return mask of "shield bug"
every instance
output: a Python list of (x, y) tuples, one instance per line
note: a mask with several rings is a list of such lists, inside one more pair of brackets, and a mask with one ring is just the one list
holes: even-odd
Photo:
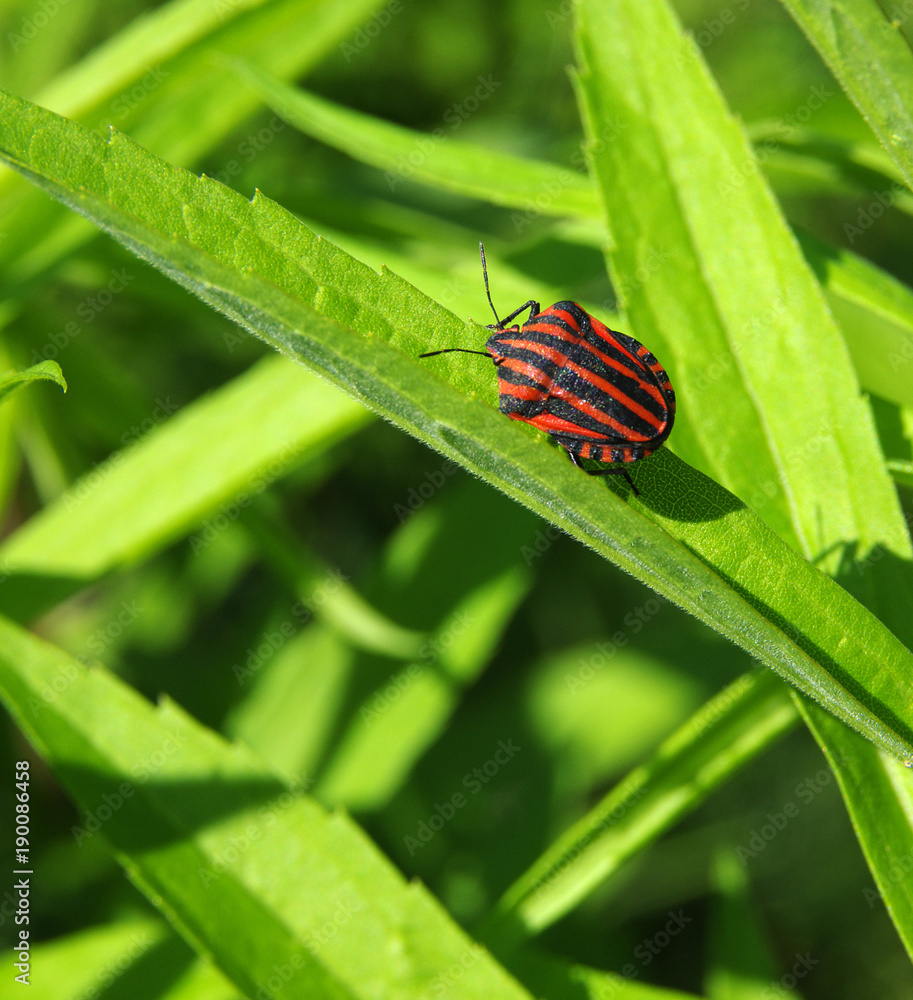
[[(498, 373), (499, 409), (513, 419), (520, 420), (552, 435), (579, 468), (581, 458), (608, 463), (630, 463), (648, 456), (663, 444), (672, 430), (676, 407), (675, 394), (666, 372), (652, 354), (634, 338), (611, 330), (573, 301), (560, 301), (541, 312), (539, 303), (531, 299), (503, 319), (499, 319), (490, 295), (484, 247), (480, 245), (485, 292), (497, 322), (486, 327), (494, 332), (486, 344), (486, 352), (457, 347), (424, 353), (423, 358), (456, 351), (492, 357)], [(640, 495), (626, 468), (587, 469), (588, 475), (624, 475), (635, 494)], [(525, 322), (508, 325), (528, 308), (530, 314)]]

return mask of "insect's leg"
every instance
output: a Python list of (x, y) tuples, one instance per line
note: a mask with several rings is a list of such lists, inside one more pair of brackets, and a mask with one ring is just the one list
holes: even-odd
[[(624, 476), (635, 496), (641, 495), (626, 469), (622, 468), (609, 468), (598, 470), (584, 470), (589, 476), (602, 476), (616, 474)], [(583, 469), (578, 457), (572, 453), (568, 452), (569, 457), (573, 464), (579, 468)]]
[(527, 321), (528, 322), (541, 311), (539, 303), (534, 300), (529, 300), (505, 318), (499, 321), (499, 326), (502, 328), (526, 309), (530, 307), (530, 315)]

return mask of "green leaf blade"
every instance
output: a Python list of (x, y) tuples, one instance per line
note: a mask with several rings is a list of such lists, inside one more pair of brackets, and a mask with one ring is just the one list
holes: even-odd
[[(646, 342), (667, 345), (684, 376), (679, 386), (687, 429), (671, 444), (747, 498), (767, 479), (776, 484), (776, 496), (763, 512), (777, 528), (788, 517), (801, 551), (815, 558), (837, 540), (858, 539), (861, 555), (880, 545), (909, 560), (910, 542), (878, 446), (870, 414), (861, 403), (843, 345), (818, 288), (761, 177), (749, 143), (723, 105), (711, 79), (662, 0), (644, 4), (619, 0), (603, 5), (581, 4), (582, 91), (594, 135), (608, 115), (624, 115), (625, 126), (615, 143), (600, 145), (593, 162), (613, 231), (612, 267), (630, 287), (626, 305), (632, 327)], [(665, 244), (667, 260), (643, 282), (633, 282), (645, 246)], [(707, 392), (693, 375), (729, 358), (727, 373)], [(682, 61), (683, 70), (671, 76), (660, 70), (670, 47)], [(822, 484), (834, 487), (822, 504)], [(859, 468), (871, 468), (872, 478), (858, 476)], [(630, 27), (624, 32), (610, 30), (618, 22)], [(690, 434), (702, 436), (698, 453)]]
[(51, 360), (46, 360), (21, 371), (13, 371), (0, 376), (0, 403), (8, 398), (10, 394), (23, 386), (36, 381), (47, 380), (54, 382), (67, 392), (67, 384), (59, 364)]
[[(8, 574), (38, 574), (86, 583), (113, 569), (131, 565), (194, 528), (223, 501), (247, 503), (266, 488), (267, 482), (293, 467), (310, 450), (325, 446), (364, 423), (368, 416), (358, 404), (284, 359), (272, 357), (265, 360), (228, 386), (177, 413), (165, 412), (155, 434), (114, 455), (107, 463), (77, 483), (57, 502), (47, 507), (0, 545), (0, 558)], [(165, 407), (177, 409), (177, 404), (165, 399)]]
[[(415, 360), (428, 346), (459, 344), (468, 330), (454, 316), (388, 271), (378, 274), (312, 234), (291, 215), (261, 195), (250, 202), (218, 184), (163, 164), (120, 135), (107, 142), (25, 102), (4, 96), (0, 112), (0, 154), (222, 312), (371, 405), (373, 409), (610, 558), (772, 666), (895, 755), (913, 757), (909, 690), (901, 679), (913, 666), (913, 655), (867, 611), (794, 552), (732, 496), (663, 449), (635, 470), (645, 496), (625, 503), (610, 485), (584, 477), (539, 436), (534, 437), (480, 400), (465, 398), (479, 386), (473, 371), (448, 359)], [(815, 594), (814, 602), (793, 599), (802, 587)], [(27, 124), (9, 130), (2, 124), (13, 119)], [(432, 373), (447, 371), (451, 388)], [(495, 389), (493, 378), (484, 391), (493, 401)], [(874, 502), (868, 512), (877, 527)], [(74, 156), (61, 156), (72, 145)]]
[(913, 841), (913, 783), (910, 768), (890, 759), (814, 705), (796, 699), (805, 720), (821, 747), (836, 777), (858, 840), (874, 878), (877, 890), (868, 887), (863, 890), (871, 907), (878, 895), (883, 899), (908, 955), (913, 959), (913, 885), (909, 882), (910, 846)]
[(900, 25), (892, 20), (887, 6), (875, 0), (782, 0), (784, 6), (800, 25), (894, 161), (909, 186), (913, 186), (913, 53)]
[[(579, 5), (579, 43), (583, 68), (579, 85), (590, 135), (599, 135), (606, 119), (623, 123), (615, 142), (596, 145), (592, 160), (614, 238), (610, 263), (627, 295), (626, 310), (634, 333), (666, 361), (683, 410), (670, 448), (716, 476), (751, 503), (773, 527), (823, 569), (839, 573), (864, 602), (905, 637), (911, 634), (909, 617), (902, 609), (911, 599), (910, 540), (868, 411), (861, 399), (843, 342), (821, 293), (760, 174), (749, 143), (725, 106), (691, 41), (682, 34), (664, 0), (585, 3)], [(664, 246), (664, 259), (642, 280), (635, 280), (649, 247)], [(757, 539), (734, 554), (745, 573), (760, 550)], [(873, 660), (868, 677), (900, 693), (901, 679), (887, 680)], [(715, 566), (725, 575), (739, 575), (734, 564), (722, 559)], [(675, 54), (679, 73), (665, 73), (670, 51)], [(789, 581), (780, 576), (773, 589), (789, 588)]]
[[(366, 1000), (379, 994), (409, 1000), (436, 983), (455, 962), (465, 970), (460, 989), (472, 1000), (528, 1000), (529, 995), (478, 945), (459, 930), (424, 887), (407, 883), (353, 822), (341, 813), (331, 814), (272, 774), (242, 745), (230, 745), (167, 701), (154, 708), (110, 673), (85, 666), (5, 620), (0, 620), (0, 688), (7, 706), (88, 815), (97, 817), (74, 831), (78, 837), (95, 836), (105, 802), (103, 833), (124, 859), (129, 876), (167, 914), (188, 941), (213, 959), (244, 995), (254, 995), (266, 984), (277, 999), (300, 1000), (316, 996), (342, 1000)], [(293, 970), (285, 977), (276, 968)]]
[(487, 928), (493, 940), (511, 942), (547, 928), (666, 830), (742, 766), (796, 724), (797, 717), (787, 690), (773, 674), (744, 675), (705, 705), (643, 763), (615, 786), (591, 811), (564, 833), (505, 893)]
[[(531, 213), (533, 218), (541, 214), (592, 217), (598, 213), (598, 203), (588, 178), (580, 171), (518, 157), (467, 143), (453, 137), (462, 120), (452, 123), (445, 114), (444, 124), (427, 135), (356, 112), (288, 85), (253, 66), (234, 63), (238, 75), (279, 114), (303, 132), (385, 171), (385, 178), (392, 191), (403, 181), (417, 181), (503, 206), (521, 208)], [(490, 77), (478, 85), (487, 97), (499, 83)]]

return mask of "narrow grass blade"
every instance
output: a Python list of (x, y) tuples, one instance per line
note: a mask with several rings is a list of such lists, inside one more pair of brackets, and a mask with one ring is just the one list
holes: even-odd
[[(407, 609), (409, 622), (424, 630), (424, 640), (405, 663), (369, 655), (345, 646), (324, 627), (307, 629), (259, 670), (254, 691), (234, 712), (230, 729), (276, 768), (301, 780), (318, 773), (314, 794), (325, 804), (359, 810), (380, 809), (400, 790), (428, 747), (438, 739), (468, 689), (491, 661), (495, 649), (532, 579), (517, 563), (518, 550), (536, 534), (536, 520), (496, 492), (471, 483), (442, 483), (442, 493), (412, 514), (390, 540), (365, 592), (380, 608)], [(473, 530), (485, 522), (502, 526), (495, 539)]]
[(714, 860), (713, 879), (716, 893), (711, 905), (710, 936), (710, 955), (704, 981), (707, 1000), (766, 1000), (778, 986), (759, 920), (758, 910), (752, 905), (749, 882), (744, 868), (732, 850), (721, 851)]
[(746, 674), (712, 699), (646, 761), (621, 781), (600, 803), (568, 830), (507, 890), (482, 932), (499, 946), (510, 945), (553, 924), (629, 859), (661, 835), (740, 768), (796, 724), (798, 718), (787, 689), (773, 674)]
[(116, 34), (106, 39), (77, 63), (58, 75), (34, 97), (36, 102), (69, 116), (78, 118), (106, 104), (120, 117), (136, 103), (129, 96), (130, 89), (146, 78), (146, 85), (140, 88), (148, 96), (171, 72), (161, 66), (214, 34), (231, 22), (265, 6), (268, 0), (234, 0), (230, 3), (214, 4), (209, 0), (172, 0), (137, 17)]
[(8, 372), (0, 376), (0, 402), (4, 401), (15, 391), (23, 386), (36, 381), (47, 380), (55, 382), (66, 392), (67, 384), (59, 365), (54, 361), (43, 361), (24, 370)]
[[(611, 266), (626, 294), (626, 314), (635, 334), (666, 363), (679, 394), (683, 417), (671, 448), (762, 509), (766, 520), (822, 568), (837, 574), (845, 546), (853, 545), (856, 559), (881, 549), (898, 561), (890, 568), (857, 574), (853, 581), (866, 605), (904, 630), (909, 617), (902, 609), (911, 599), (910, 540), (877, 440), (871, 415), (861, 398), (843, 343), (820, 291), (764, 181), (745, 136), (725, 106), (691, 41), (683, 35), (664, 0), (613, 0), (599, 5), (586, 0), (579, 6), (580, 90), (590, 134), (598, 137), (607, 120), (625, 123), (616, 141), (594, 146), (593, 163), (612, 231)], [(649, 249), (662, 246), (663, 256), (643, 282), (635, 279)], [(676, 74), (665, 71), (670, 50), (682, 61)]]
[(877, 0), (782, 0), (784, 6), (800, 25), (894, 161), (909, 187), (913, 187), (913, 52), (908, 39), (893, 20), (888, 6)]
[[(402, 787), (412, 768), (440, 734), (467, 691), (490, 662), (502, 636), (532, 583), (532, 573), (518, 558), (522, 546), (535, 536), (536, 522), (528, 513), (505, 510), (509, 502), (495, 492), (464, 483), (451, 485), (436, 500), (413, 515), (391, 539), (372, 592), (391, 607), (409, 608), (410, 617), (428, 627), (428, 635), (417, 655), (391, 673), (390, 666), (362, 658), (354, 664), (348, 699), (351, 707), (334, 752), (322, 770), (314, 793), (322, 802), (360, 810), (381, 808)], [(499, 524), (496, 540), (474, 530), (481, 524)]]
[(367, 602), (339, 571), (327, 564), (315, 553), (307, 549), (289, 530), (255, 505), (243, 512), (243, 521), (257, 540), (259, 548), (279, 576), (302, 601), (308, 617), (315, 612), (336, 631), (358, 648), (386, 656), (406, 658), (416, 656), (426, 637), (424, 633), (396, 625)]
[(341, 813), (329, 814), (297, 789), (291, 789), (241, 745), (231, 745), (167, 700), (155, 708), (110, 673), (87, 667), (5, 620), (0, 620), (0, 690), (10, 712), (85, 813), (73, 834), (82, 842), (101, 831), (122, 859), (129, 876), (194, 947), (211, 958), (245, 996), (255, 996), (265, 988), (277, 1000), (369, 1000), (378, 996), (417, 999), (453, 967), (462, 968), (461, 995), (470, 1000), (527, 1000), (529, 994), (455, 924), (426, 889), (403, 878), (355, 824)]
[(357, 651), (338, 632), (317, 620), (294, 635), (259, 669), (254, 683), (227, 718), (224, 729), (230, 737), (251, 747), (266, 764), (293, 784), (299, 783), (309, 788), (336, 735), (338, 717), (355, 674)]
[(836, 777), (858, 839), (876, 884), (863, 890), (870, 906), (885, 904), (909, 956), (913, 961), (913, 862), (910, 857), (913, 840), (913, 775), (909, 768), (882, 754), (873, 746), (813, 704), (797, 700), (804, 718), (820, 745)]
[(806, 259), (822, 283), (842, 331), (863, 388), (901, 406), (913, 407), (913, 380), (910, 376), (913, 359), (913, 290), (880, 268), (848, 250), (827, 244), (804, 232), (796, 232)]
[[(252, 64), (267, 66), (277, 77), (295, 77), (314, 67), (343, 36), (370, 13), (370, 0), (244, 0), (240, 3), (203, 0), (174, 0), (129, 24), (46, 87), (37, 102), (77, 118), (102, 136), (113, 125), (176, 163), (193, 164), (257, 108), (256, 98), (235, 83), (235, 77), (219, 60), (243, 54)], [(20, 178), (0, 168), (0, 228), (7, 236), (0, 243), (0, 296), (8, 288), (14, 295), (22, 284), (53, 265), (93, 235), (91, 228), (22, 185)]]
[(0, 596), (5, 613), (26, 619), (111, 570), (134, 564), (195, 529), (190, 549), (199, 554), (219, 532), (220, 517), (228, 524), (260, 493), (310, 455), (320, 452), (363, 425), (369, 416), (358, 403), (284, 359), (271, 356), (228, 385), (179, 411), (175, 401), (162, 399), (157, 416), (162, 421), (150, 435), (118, 453), (75, 484), (60, 499), (42, 510), (0, 545), (0, 562), (7, 577)]
[[(433, 347), (476, 342), (474, 330), (389, 272), (377, 274), (310, 233), (299, 221), (260, 194), (250, 202), (221, 185), (166, 165), (116, 133), (106, 141), (70, 122), (12, 97), (0, 97), (0, 155), (59, 199), (79, 210), (210, 304), (370, 404), (378, 412), (610, 558), (757, 656), (893, 754), (912, 758), (911, 692), (904, 679), (913, 668), (913, 655), (880, 621), (800, 556), (734, 497), (663, 449), (634, 470), (643, 496), (623, 502), (624, 485), (599, 483), (579, 473), (543, 439), (509, 421), (473, 394), (479, 391), (478, 368), (450, 358), (419, 361), (416, 356)], [(867, 525), (859, 550), (877, 570), (870, 545), (880, 545), (886, 569), (907, 545), (903, 520), (876, 480), (868, 484)], [(844, 482), (833, 483), (840, 510), (820, 514), (830, 522), (845, 517)], [(866, 419), (855, 441), (862, 462)], [(892, 596), (905, 609), (903, 585)], [(864, 487), (852, 484), (854, 502)], [(451, 386), (433, 374), (446, 372)], [(484, 392), (492, 400), (495, 379)]]
[[(346, 108), (289, 85), (253, 66), (234, 62), (237, 74), (275, 111), (301, 131), (385, 171), (385, 178), (392, 191), (405, 180), (417, 181), (496, 204), (522, 208), (538, 214), (596, 216), (599, 206), (589, 178), (579, 169), (585, 164), (582, 152), (577, 153), (577, 169), (569, 169), (476, 146), (454, 137), (463, 120), (445, 115), (441, 125), (426, 135)], [(478, 85), (489, 93), (501, 83), (490, 77)]]
[(785, 136), (783, 122), (772, 123), (760, 122), (747, 127), (754, 144), (758, 160), (775, 189), (798, 190), (820, 198), (826, 193), (864, 199), (871, 207), (862, 204), (843, 226), (844, 233), (851, 242), (865, 233), (873, 221), (872, 211), (879, 216), (888, 207), (913, 215), (913, 197), (892, 160), (881, 148), (873, 143), (851, 142), (825, 134), (787, 129)]

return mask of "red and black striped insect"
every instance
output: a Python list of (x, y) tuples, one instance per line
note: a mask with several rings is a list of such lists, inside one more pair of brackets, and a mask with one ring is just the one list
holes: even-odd
[[(486, 343), (487, 352), (456, 348), (427, 352), (421, 358), (455, 351), (491, 356), (498, 371), (499, 409), (513, 419), (523, 421), (552, 435), (579, 468), (581, 458), (610, 463), (630, 463), (648, 456), (663, 444), (672, 430), (676, 407), (675, 394), (666, 372), (652, 354), (634, 338), (611, 330), (572, 301), (560, 301), (541, 312), (539, 302), (530, 300), (500, 321), (490, 296), (484, 246), (480, 245), (485, 290), (497, 323), (486, 327), (495, 332)], [(636, 496), (640, 494), (625, 468), (586, 470), (589, 475), (623, 474)], [(507, 325), (528, 308), (530, 312), (526, 323)]]

